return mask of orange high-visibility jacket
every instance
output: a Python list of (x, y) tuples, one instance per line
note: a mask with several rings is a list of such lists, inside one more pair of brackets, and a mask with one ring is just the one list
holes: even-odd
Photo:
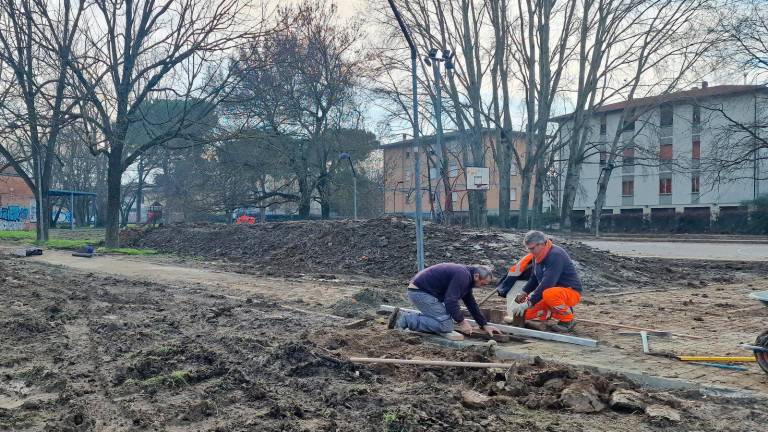
[(533, 255), (529, 253), (522, 258), (510, 267), (507, 274), (500, 281), (496, 288), (500, 296), (505, 297), (511, 289), (517, 280), (527, 280), (529, 277), (532, 269)]

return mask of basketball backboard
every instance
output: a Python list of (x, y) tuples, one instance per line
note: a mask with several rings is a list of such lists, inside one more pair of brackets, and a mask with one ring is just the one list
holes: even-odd
[(490, 187), (490, 169), (487, 167), (466, 167), (466, 190), (488, 190)]

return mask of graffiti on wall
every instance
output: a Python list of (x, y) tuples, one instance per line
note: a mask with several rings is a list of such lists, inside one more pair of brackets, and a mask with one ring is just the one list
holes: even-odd
[(9, 221), (14, 221), (19, 222), (28, 220), (30, 215), (28, 208), (21, 207), (16, 205), (8, 205), (10, 206), (0, 207), (0, 220)]
[(16, 231), (23, 230), (27, 229), (28, 225), (22, 222), (14, 221), (9, 221), (0, 219), (0, 231)]
[(17, 230), (25, 230), (30, 228), (30, 220), (31, 213), (29, 208), (16, 205), (9, 205), (0, 207), (0, 230), (14, 231)]

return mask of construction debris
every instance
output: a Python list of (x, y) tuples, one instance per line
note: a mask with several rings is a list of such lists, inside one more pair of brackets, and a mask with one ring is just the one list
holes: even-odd
[(635, 391), (626, 389), (619, 389), (614, 391), (610, 398), (609, 405), (614, 410), (626, 412), (644, 412), (646, 405), (641, 394)]
[(563, 390), (561, 394), (561, 401), (564, 406), (577, 413), (594, 413), (602, 411), (607, 406), (601, 401), (599, 393), (592, 383), (586, 382), (575, 382)]
[(475, 409), (483, 408), (488, 406), (491, 401), (490, 397), (482, 394), (473, 390), (466, 390), (461, 392), (461, 397), (462, 405), (468, 408)]
[(37, 256), (43, 254), (43, 250), (41, 248), (31, 247), (27, 247), (29, 248), (24, 248), (18, 249), (14, 251), (14, 254), (19, 257)]

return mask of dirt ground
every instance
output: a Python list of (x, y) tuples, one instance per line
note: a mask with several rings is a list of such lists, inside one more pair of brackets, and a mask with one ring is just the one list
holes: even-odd
[[(218, 264), (173, 257), (136, 257), (106, 256), (80, 260), (60, 251), (46, 251), (42, 257), (18, 258), (0, 256), (0, 284), (4, 298), (0, 313), (0, 430), (99, 431), (105, 430), (306, 431), (572, 430), (577, 431), (759, 431), (768, 421), (768, 403), (761, 397), (734, 399), (707, 396), (695, 391), (666, 391), (643, 389), (621, 377), (563, 365), (574, 359), (593, 367), (613, 361), (658, 369), (682, 367), (673, 361), (641, 358), (638, 341), (595, 326), (581, 325), (576, 334), (601, 339), (599, 350), (542, 342), (498, 346), (495, 354), (483, 346), (460, 350), (441, 347), (416, 334), (386, 330), (380, 320), (369, 321), (363, 329), (349, 330), (342, 325), (353, 320), (330, 319), (326, 313), (355, 317), (369, 316), (377, 304), (402, 302), (402, 286), (393, 280), (366, 277), (304, 274), (283, 277), (224, 272)], [(705, 341), (689, 341), (685, 349), (718, 349), (720, 354), (734, 353), (737, 340), (747, 341), (764, 320), (764, 312), (743, 297), (747, 291), (763, 287), (755, 275), (728, 274), (734, 284), (684, 286), (666, 293), (644, 292), (607, 297), (587, 297), (578, 312), (583, 316), (713, 336)], [(354, 365), (347, 360), (351, 356), (488, 361), (500, 361), (502, 351), (534, 354), (553, 361), (514, 361), (508, 370), (475, 370), (431, 367)], [(700, 384), (740, 385), (745, 389), (765, 392), (765, 378), (752, 369), (725, 382), (680, 375)], [(697, 374), (726, 377), (735, 373), (698, 367)], [(667, 347), (652, 339), (652, 349), (675, 349), (682, 339), (676, 338)], [(620, 395), (629, 396), (630, 404), (609, 404)], [(733, 315), (739, 316), (739, 326), (723, 329)]]

